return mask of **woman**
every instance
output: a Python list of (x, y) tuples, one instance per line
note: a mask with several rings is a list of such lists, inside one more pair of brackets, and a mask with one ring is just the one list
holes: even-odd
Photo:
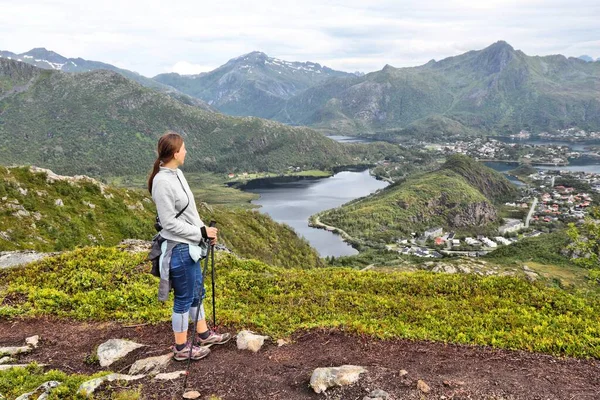
[[(214, 344), (225, 344), (231, 337), (230, 333), (220, 334), (208, 329), (202, 300), (205, 295), (204, 284), (199, 260), (206, 255), (209, 241), (214, 245), (217, 240), (217, 228), (206, 227), (199, 216), (191, 189), (179, 167), (184, 164), (186, 153), (185, 145), (181, 136), (169, 130), (158, 140), (158, 157), (148, 181), (148, 188), (156, 205), (159, 219), (162, 226), (160, 236), (165, 239), (161, 248), (162, 252), (160, 260), (161, 278), (161, 286), (159, 290), (159, 299), (166, 300), (171, 286), (175, 292), (172, 319), (175, 342), (173, 349), (175, 360), (181, 361), (190, 358), (197, 361), (210, 353), (209, 347)], [(197, 340), (187, 341), (189, 321), (193, 321), (198, 312)], [(200, 343), (191, 349), (193, 343)]]

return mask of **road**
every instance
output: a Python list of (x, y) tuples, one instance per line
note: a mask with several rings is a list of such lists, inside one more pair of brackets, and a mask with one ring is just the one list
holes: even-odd
[(525, 226), (527, 228), (529, 227), (529, 223), (531, 218), (532, 217), (538, 202), (538, 198), (536, 197), (533, 202), (530, 210), (528, 214), (526, 219)]

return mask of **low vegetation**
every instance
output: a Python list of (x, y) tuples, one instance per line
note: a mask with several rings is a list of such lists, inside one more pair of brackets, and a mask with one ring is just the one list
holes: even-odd
[[(574, 294), (512, 277), (482, 277), (458, 274), (361, 272), (345, 268), (310, 269), (273, 267), (258, 261), (238, 259), (232, 256), (220, 255), (217, 260), (217, 297), (220, 322), (238, 328), (250, 328), (275, 338), (289, 336), (300, 330), (319, 328), (335, 328), (382, 338), (407, 338), (492, 346), (582, 357), (600, 357), (600, 302), (597, 294)], [(144, 254), (132, 255), (113, 248), (85, 248), (32, 264), (27, 268), (0, 272), (1, 317), (27, 317), (50, 315), (66, 318), (146, 322), (169, 321), (171, 313), (171, 303), (160, 304), (156, 299), (157, 279), (144, 272), (150, 267), (144, 261)], [(206, 297), (210, 309), (210, 296)]]

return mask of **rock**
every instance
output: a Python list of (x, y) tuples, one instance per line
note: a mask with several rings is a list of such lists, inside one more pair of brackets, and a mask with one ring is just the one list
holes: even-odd
[(27, 364), (4, 364), (0, 365), (0, 371), (8, 370), (14, 368), (24, 368), (28, 366)]
[(530, 271), (525, 271), (525, 277), (528, 281), (532, 282), (536, 281), (539, 276), (536, 272)]
[(250, 350), (254, 352), (258, 352), (264, 343), (264, 340), (268, 338), (268, 336), (264, 336), (258, 335), (251, 331), (245, 330), (239, 332), (237, 336), (237, 345), (238, 349), (242, 350), (246, 349)]
[(107, 381), (111, 382), (116, 380), (120, 380), (129, 381), (138, 380), (145, 377), (145, 375), (137, 375), (133, 376), (115, 373), (113, 373), (108, 375), (90, 380), (82, 383), (79, 388), (77, 393), (82, 395), (87, 396), (91, 395), (101, 384)]
[[(0, 252), (0, 268), (6, 268), (30, 263), (41, 259), (58, 253), (38, 253), (34, 251), (7, 251), (5, 252)], [(2, 237), (1, 232), (0, 237)]]
[(188, 399), (196, 399), (200, 397), (202, 395), (197, 391), (188, 391), (183, 394), (183, 398)]
[(288, 344), (290, 343), (283, 339), (278, 339), (277, 342), (278, 347), (280, 347)]
[(159, 372), (165, 368), (173, 357), (171, 353), (161, 356), (152, 357), (136, 361), (131, 367), (128, 374), (132, 375), (140, 373), (146, 373), (155, 374)]
[(27, 353), (31, 351), (31, 347), (27, 346), (21, 346), (19, 347), (0, 347), (0, 356), (12, 356), (23, 353)]
[(118, 339), (111, 339), (106, 342), (98, 346), (97, 353), (100, 364), (103, 368), (109, 366), (114, 362), (119, 359), (125, 356), (132, 351), (139, 348), (145, 346), (128, 340)]
[(406, 376), (408, 373), (408, 371), (407, 371), (403, 369), (404, 370), (400, 370), (399, 375), (401, 377)]
[(156, 375), (153, 379), (158, 380), (173, 380), (177, 379), (186, 374), (186, 370), (180, 370), (182, 371), (177, 371), (169, 373), (161, 373)]
[(63, 207), (64, 205), (64, 203), (62, 199), (56, 199), (55, 201), (55, 205), (59, 207)]
[(363, 367), (350, 365), (345, 365), (340, 367), (322, 368), (318, 368), (314, 370), (310, 380), (310, 385), (316, 393), (320, 393), (324, 392), (329, 388), (335, 386), (346, 386), (358, 381), (361, 373), (365, 373), (366, 371)]
[(423, 380), (418, 380), (417, 384), (417, 388), (424, 393), (429, 393), (431, 389), (430, 388)]
[(5, 398), (0, 392), (0, 400), (5, 400)]
[(39, 335), (35, 335), (35, 336), (28, 337), (25, 341), (26, 341), (27, 345), (31, 347), (36, 348), (38, 347), (39, 339), (40, 339)]
[(17, 361), (15, 359), (7, 356), (0, 358), (0, 365), (5, 364), (6, 364)]
[(388, 400), (390, 395), (386, 392), (382, 390), (378, 389), (372, 391), (369, 395), (364, 397), (363, 400)]
[(22, 395), (16, 398), (15, 400), (29, 400), (32, 396), (36, 395), (41, 392), (42, 392), (36, 400), (42, 400), (47, 398), (50, 391), (55, 388), (59, 386), (62, 382), (54, 381), (49, 381), (44, 383), (39, 386), (33, 391)]
[(141, 252), (146, 252), (150, 251), (151, 246), (153, 242), (137, 239), (125, 239), (119, 243), (118, 247), (122, 250), (128, 252), (134, 253)]

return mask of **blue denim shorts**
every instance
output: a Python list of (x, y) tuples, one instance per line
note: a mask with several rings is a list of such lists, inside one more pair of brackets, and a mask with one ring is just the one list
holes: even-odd
[(200, 261), (195, 262), (191, 257), (189, 253), (189, 245), (184, 243), (179, 243), (173, 249), (170, 264), (170, 274), (171, 284), (175, 294), (173, 311), (176, 313), (184, 313), (189, 311), (190, 307), (197, 307), (201, 299), (204, 299), (205, 293), (201, 268)]

